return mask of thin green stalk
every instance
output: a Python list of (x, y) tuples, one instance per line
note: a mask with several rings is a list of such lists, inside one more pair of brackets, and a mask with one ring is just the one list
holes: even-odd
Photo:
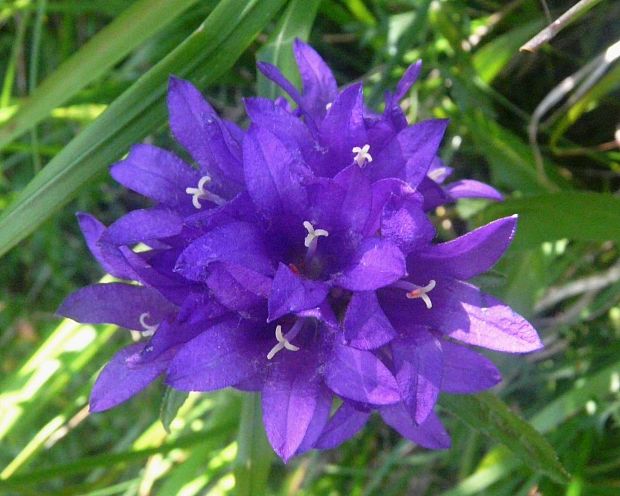
[[(47, 0), (38, 0), (37, 5), (35, 21), (33, 30), (32, 42), (29, 65), (28, 92), (31, 96), (37, 85), (42, 33), (43, 23), (47, 7)], [(37, 126), (35, 125), (30, 132), (31, 142), (31, 151), (34, 173), (36, 174), (41, 168), (42, 164), (39, 149), (39, 144)]]
[(240, 496), (259, 496), (264, 495), (272, 460), (274, 455), (265, 434), (262, 421), (260, 398), (259, 394), (254, 393), (245, 395), (243, 400), (238, 438), (238, 450), (235, 471), (235, 495)]

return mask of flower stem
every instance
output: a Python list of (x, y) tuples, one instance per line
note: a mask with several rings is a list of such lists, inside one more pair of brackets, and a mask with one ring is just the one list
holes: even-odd
[(260, 397), (257, 393), (246, 393), (243, 399), (239, 431), (237, 440), (238, 448), (235, 470), (235, 495), (240, 496), (255, 496), (264, 495), (273, 456), (273, 452), (269, 444), (265, 434), (262, 421)]

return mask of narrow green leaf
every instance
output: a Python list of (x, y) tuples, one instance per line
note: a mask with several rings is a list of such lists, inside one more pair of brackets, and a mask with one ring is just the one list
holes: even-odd
[(510, 199), (502, 203), (494, 204), (483, 211), (477, 220), (482, 224), (494, 219), (508, 215), (519, 214), (519, 222), (513, 247), (523, 249), (538, 246), (541, 242), (563, 239), (590, 241), (620, 241), (620, 199), (610, 194), (587, 192), (564, 191), (564, 192), (538, 195), (517, 199)]
[(163, 395), (160, 410), (160, 419), (166, 432), (170, 433), (170, 425), (177, 415), (179, 410), (188, 398), (189, 393), (182, 391), (178, 391), (167, 386)]
[[(278, 66), (283, 73), (295, 84), (299, 85), (300, 80), (292, 49), (292, 44), (295, 38), (307, 40), (321, 0), (292, 0), (268, 41), (257, 53), (257, 61), (266, 61)], [(259, 95), (269, 98), (274, 98), (281, 93), (276, 85), (259, 73), (257, 84), (257, 91)]]
[(235, 464), (235, 487), (237, 496), (251, 496), (265, 494), (265, 490), (272, 460), (274, 456), (273, 451), (267, 440), (262, 421), (260, 395), (247, 393), (243, 399), (240, 426), (237, 440), (238, 444), (237, 458)]
[(66, 102), (81, 89), (102, 75), (134, 49), (171, 22), (198, 0), (138, 0), (112, 22), (89, 40), (84, 46), (50, 75), (19, 108), (17, 112), (0, 130), (0, 149), (14, 139), (46, 117), (50, 111)]
[(442, 397), (441, 404), (453, 414), (471, 427), (488, 436), (492, 439), (505, 445), (529, 467), (534, 471), (546, 474), (554, 480), (560, 482), (567, 482), (570, 476), (559, 460), (556, 453), (546, 439), (529, 424), (510, 410), (499, 398), (489, 393), (476, 395), (453, 396), (449, 395)]
[(16, 201), (0, 218), (0, 256), (35, 230), (38, 226), (69, 200), (100, 171), (124, 154), (130, 145), (138, 141), (165, 122), (165, 94), (170, 74), (192, 79), (201, 86), (211, 83), (228, 70), (260, 31), (282, 6), (286, 0), (222, 0), (199, 29), (195, 32), (112, 103), (99, 118), (65, 147), (28, 185), (21, 193)]

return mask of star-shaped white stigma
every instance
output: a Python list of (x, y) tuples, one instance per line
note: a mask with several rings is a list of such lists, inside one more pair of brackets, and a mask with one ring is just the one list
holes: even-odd
[(279, 352), (284, 349), (291, 351), (298, 351), (300, 348), (290, 343), (282, 333), (282, 329), (281, 325), (277, 325), (275, 331), (275, 335), (278, 342), (270, 351), (267, 356), (267, 359), (270, 360)]
[(359, 167), (363, 168), (366, 164), (366, 162), (370, 163), (373, 159), (369, 152), (370, 146), (369, 144), (365, 144), (362, 148), (356, 146), (351, 151), (356, 154), (354, 160)]
[(205, 189), (205, 185), (212, 181), (211, 180), (210, 176), (204, 176), (200, 178), (197, 188), (191, 187), (186, 188), (186, 193), (192, 195), (192, 202), (195, 208), (201, 209), (202, 205), (200, 204), (199, 200), (209, 198), (209, 193)]
[(325, 237), (329, 236), (329, 232), (324, 229), (315, 229), (311, 222), (307, 221), (303, 221), (303, 225), (308, 232), (306, 236), (304, 241), (304, 245), (309, 249), (318, 237), (325, 236)]
[(147, 323), (146, 324), (146, 319), (151, 317), (150, 316), (150, 315), (147, 311), (146, 313), (142, 313), (139, 318), (139, 322), (141, 326), (142, 326), (144, 330), (142, 333), (143, 336), (150, 336), (154, 334), (157, 330), (159, 326), (159, 324), (151, 325)]
[(421, 298), (425, 304), (428, 310), (432, 308), (432, 302), (430, 298), (427, 293), (434, 289), (436, 285), (436, 280), (430, 280), (428, 284), (422, 287), (418, 287), (406, 293), (406, 297), (409, 299)]

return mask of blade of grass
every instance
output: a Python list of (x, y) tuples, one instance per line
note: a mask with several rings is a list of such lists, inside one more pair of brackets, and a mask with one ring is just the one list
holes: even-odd
[(271, 18), (284, 4), (286, 0), (222, 0), (199, 29), (195, 32), (112, 103), (96, 121), (73, 140), (35, 177), (21, 193), (14, 204), (0, 218), (0, 256), (32, 232), (59, 208), (70, 200), (78, 190), (104, 168), (122, 155), (129, 147), (162, 124), (165, 119), (165, 96), (169, 74), (192, 79), (201, 86), (214, 81), (231, 67), (244, 50)]
[(198, 0), (138, 0), (112, 22), (98, 33), (70, 58), (66, 61), (35, 90), (6, 124), (0, 130), (0, 148), (21, 135), (48, 115), (50, 111), (66, 102), (81, 89), (102, 75), (134, 49), (147, 39), (167, 25)]

